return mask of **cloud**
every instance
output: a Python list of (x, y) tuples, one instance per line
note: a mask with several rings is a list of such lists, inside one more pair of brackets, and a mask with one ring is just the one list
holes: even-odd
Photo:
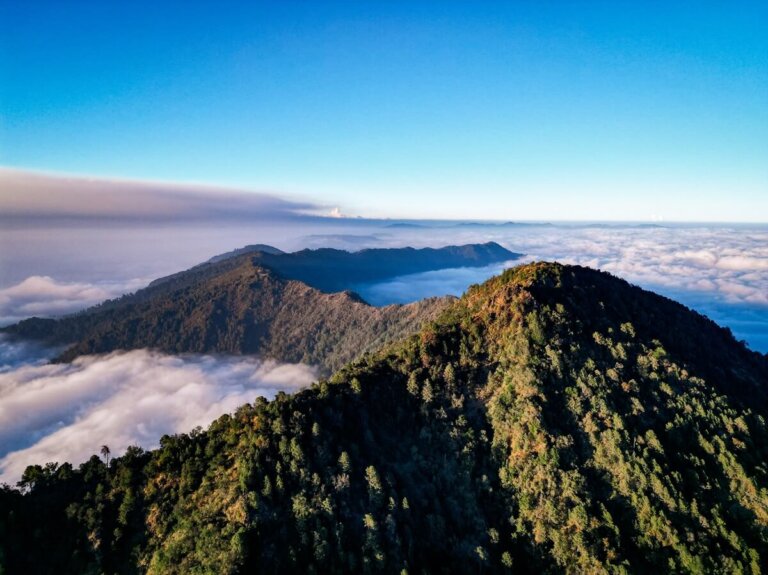
[(405, 275), (380, 283), (357, 286), (353, 289), (363, 297), (370, 304), (379, 306), (394, 303), (407, 303), (429, 297), (447, 295), (459, 296), (471, 285), (475, 283), (481, 283), (490, 277), (497, 275), (505, 269), (519, 264), (522, 260), (514, 260), (481, 267), (473, 267), (453, 268)]
[(739, 271), (761, 271), (768, 270), (768, 258), (764, 258), (745, 256), (734, 256), (724, 255), (716, 260), (716, 266), (721, 269)]
[(63, 351), (65, 346), (59, 347), (47, 347), (33, 341), (17, 340), (9, 338), (4, 334), (0, 334), (0, 375), (18, 368), (25, 365), (43, 365)]
[[(259, 396), (273, 397), (280, 390), (292, 392), (310, 384), (316, 377), (316, 371), (308, 366), (250, 359), (201, 355), (175, 356), (142, 350), (79, 358), (72, 363), (39, 365), (39, 358), (0, 375), (0, 482), (16, 483), (27, 465), (51, 461), (80, 463), (99, 451), (101, 444), (107, 444), (116, 455), (130, 446), (156, 447), (162, 435), (189, 431), (197, 426), (206, 426), (216, 418)], [(0, 349), (8, 343), (0, 340)]]
[[(646, 288), (668, 295), (708, 315), (717, 313), (718, 321), (732, 328), (737, 336), (754, 344), (761, 329), (768, 333), (768, 225), (668, 225), (663, 226), (558, 224), (545, 226), (520, 225), (439, 227), (423, 222), (420, 226), (341, 219), (328, 219), (242, 226), (148, 228), (137, 226), (105, 231), (91, 228), (61, 229), (41, 235), (38, 230), (7, 230), (0, 227), (0, 284), (18, 283), (0, 291), (0, 316), (6, 323), (31, 313), (46, 315), (71, 312), (94, 303), (101, 289), (113, 297), (146, 284), (149, 279), (190, 267), (213, 255), (250, 243), (268, 243), (287, 250), (331, 246), (354, 251), (369, 247), (431, 246), (495, 241), (516, 252), (527, 253), (526, 260), (539, 259), (586, 265), (608, 271)], [(438, 274), (400, 278), (375, 286), (361, 286), (359, 290), (367, 300), (379, 304), (410, 301), (426, 296), (461, 293), (470, 284), (482, 281), (499, 270), (494, 267), (471, 270), (445, 270)], [(749, 323), (736, 322), (742, 306), (756, 311)], [(56, 279), (29, 281), (30, 276), (50, 277)], [(768, 344), (757, 344), (760, 351), (768, 351)]]
[(325, 207), (309, 202), (284, 199), (275, 195), (201, 185), (90, 178), (75, 176), (52, 175), (9, 169), (0, 169), (0, 219), (17, 226), (56, 222), (100, 222), (110, 225), (122, 222), (161, 223), (240, 222), (296, 218), (308, 213), (317, 213)]
[(140, 288), (148, 283), (143, 280), (135, 280), (124, 282), (105, 282), (94, 284), (81, 282), (61, 283), (48, 276), (31, 276), (17, 284), (0, 290), (0, 325), (6, 325), (31, 316), (50, 317), (72, 313), (106, 300)]
[(562, 225), (548, 228), (510, 231), (500, 234), (476, 234), (485, 239), (496, 239), (511, 249), (526, 253), (529, 258), (552, 260), (591, 266), (608, 271), (649, 288), (666, 288), (691, 291), (708, 291), (714, 297), (735, 303), (768, 304), (768, 225), (753, 228), (718, 226), (671, 226), (663, 228), (613, 227), (607, 229)]

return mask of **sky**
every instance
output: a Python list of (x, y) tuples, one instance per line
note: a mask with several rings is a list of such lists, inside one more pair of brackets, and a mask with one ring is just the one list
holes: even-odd
[(47, 2), (8, 0), (0, 3), (0, 165), (18, 170), (98, 178), (217, 186), (280, 196), (292, 202), (337, 207), (342, 213), (367, 217), (560, 220), (768, 221), (768, 4), (764, 2), (214, 2)]

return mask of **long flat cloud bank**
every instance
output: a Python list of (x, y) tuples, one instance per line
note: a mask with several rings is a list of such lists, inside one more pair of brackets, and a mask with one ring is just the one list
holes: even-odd
[[(0, 482), (12, 484), (18, 481), (27, 465), (42, 464), (50, 461), (80, 463), (99, 451), (101, 445), (107, 444), (114, 454), (121, 454), (130, 444), (153, 449), (162, 435), (189, 431), (197, 426), (207, 426), (216, 418), (259, 396), (272, 397), (279, 391), (293, 392), (310, 384), (316, 377), (315, 371), (307, 366), (239, 358), (226, 358), (202, 355), (174, 356), (142, 350), (82, 357), (70, 364), (40, 364), (39, 354), (31, 354), (27, 363), (0, 374)], [(7, 346), (7, 342), (0, 341), (0, 346)]]
[(100, 222), (113, 224), (123, 222), (161, 223), (171, 222), (177, 225), (186, 222), (238, 222), (297, 218), (306, 213), (319, 210), (322, 206), (309, 202), (288, 200), (273, 194), (243, 191), (206, 186), (92, 178), (54, 175), (0, 168), (0, 221), (17, 226), (45, 223)]

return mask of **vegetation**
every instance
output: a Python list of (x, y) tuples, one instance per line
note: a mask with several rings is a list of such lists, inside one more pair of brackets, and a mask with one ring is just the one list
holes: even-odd
[(362, 354), (417, 331), (426, 320), (434, 319), (454, 298), (433, 298), (406, 305), (370, 306), (351, 292), (325, 294), (300, 282), (280, 278), (273, 271), (253, 265), (250, 256), (235, 259), (239, 265), (234, 266), (230, 260), (223, 271), (204, 280), (195, 275), (195, 281), (175, 290), (115, 306), (107, 305), (102, 309), (57, 320), (29, 319), (6, 329), (11, 334), (42, 339), (54, 343), (75, 343), (59, 356), (58, 361), (69, 361), (80, 355), (126, 349), (152, 348), (171, 353), (205, 353), (253, 354), (286, 362), (302, 362), (320, 366), (322, 374), (326, 375)]
[(147, 453), (135, 447), (106, 464), (97, 455), (77, 469), (57, 464), (28, 467), (18, 490), (0, 491), (0, 563), (8, 573), (287, 573), (382, 572), (393, 573), (552, 572), (617, 573), (759, 573), (768, 566), (768, 435), (766, 426), (768, 363), (707, 319), (671, 301), (590, 269), (552, 264), (523, 265), (472, 289), (417, 335), (373, 355), (368, 355), (301, 393), (246, 405), (214, 422), (208, 430), (162, 438), (159, 449)]
[(278, 254), (262, 251), (253, 254), (254, 260), (258, 265), (270, 268), (285, 278), (298, 280), (325, 292), (333, 292), (352, 289), (361, 284), (376, 282), (397, 276), (447, 268), (482, 266), (519, 258), (521, 254), (511, 252), (495, 242), (438, 248), (408, 248), (366, 249), (355, 252), (327, 248), (312, 250), (308, 249), (286, 254)]

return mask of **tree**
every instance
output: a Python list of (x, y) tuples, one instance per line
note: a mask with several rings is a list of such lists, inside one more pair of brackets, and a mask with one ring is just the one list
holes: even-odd
[(105, 464), (108, 468), (109, 464), (109, 461), (111, 452), (109, 447), (106, 445), (102, 445), (100, 452), (103, 457), (104, 457), (105, 461)]

